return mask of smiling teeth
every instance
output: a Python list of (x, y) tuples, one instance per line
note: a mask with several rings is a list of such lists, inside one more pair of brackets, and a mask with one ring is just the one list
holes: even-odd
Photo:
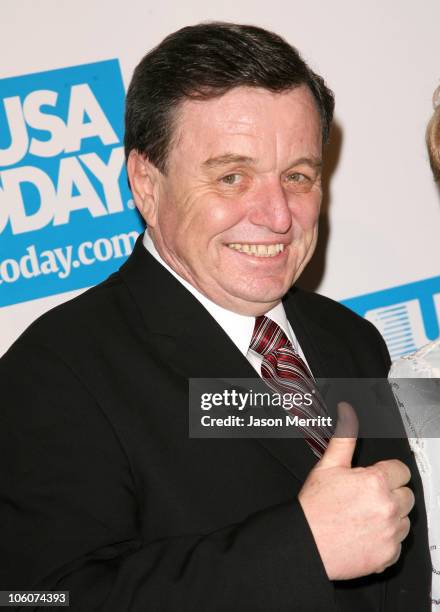
[(240, 252), (247, 253), (259, 257), (272, 257), (276, 255), (284, 250), (284, 245), (282, 244), (263, 245), (234, 243), (227, 245), (231, 248)]

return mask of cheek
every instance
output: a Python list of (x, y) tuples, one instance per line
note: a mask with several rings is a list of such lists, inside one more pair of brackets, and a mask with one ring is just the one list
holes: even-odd
[(197, 240), (205, 243), (217, 237), (221, 240), (221, 235), (228, 230), (238, 224), (242, 216), (238, 203), (229, 200), (225, 201), (218, 197), (212, 196), (206, 196), (188, 209), (184, 223), (189, 233), (194, 236)]
[(293, 217), (298, 227), (305, 232), (310, 232), (316, 225), (318, 221), (320, 209), (320, 199), (314, 198), (299, 203), (293, 211)]

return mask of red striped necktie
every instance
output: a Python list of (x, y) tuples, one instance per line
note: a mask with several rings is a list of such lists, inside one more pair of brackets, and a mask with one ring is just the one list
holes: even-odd
[[(260, 316), (256, 318), (252, 339), (249, 348), (264, 357), (261, 366), (261, 374), (270, 388), (275, 392), (292, 394), (297, 393), (310, 393), (312, 398), (312, 404), (289, 408), (288, 412), (301, 418), (310, 419), (321, 417), (328, 417), (327, 410), (315, 384), (313, 376), (305, 363), (298, 354), (278, 324), (265, 316)], [(327, 446), (332, 433), (328, 426), (320, 425), (307, 425), (302, 428), (305, 439), (317, 457), (321, 457)]]

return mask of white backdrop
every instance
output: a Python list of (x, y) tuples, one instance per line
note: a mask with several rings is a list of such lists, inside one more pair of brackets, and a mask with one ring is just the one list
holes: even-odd
[[(422, 3), (408, 0), (321, 0), (223, 1), (208, 8), (206, 0), (168, 1), (154, 3), (148, 0), (75, 0), (1, 0), (0, 79), (118, 58), (126, 88), (133, 69), (145, 52), (175, 29), (204, 20), (223, 20), (255, 24), (276, 31), (297, 47), (315, 70), (323, 75), (336, 96), (336, 128), (330, 154), (331, 175), (324, 211), (322, 241), (316, 262), (303, 282), (338, 300), (374, 295), (372, 299), (354, 300), (350, 305), (373, 320), (384, 331), (376, 312), (393, 304), (404, 304), (412, 326), (412, 343), (394, 349), (394, 356), (437, 335), (440, 306), (440, 195), (430, 172), (424, 140), (425, 127), (432, 110), (431, 94), (440, 81), (440, 3), (436, 0), (426, 0)], [(37, 315), (80, 292), (76, 290), (0, 307), (0, 355)], [(5, 243), (0, 232), (0, 261), (7, 258)], [(2, 283), (0, 293), (11, 291), (11, 284)], [(388, 344), (393, 350), (393, 338), (387, 337)]]

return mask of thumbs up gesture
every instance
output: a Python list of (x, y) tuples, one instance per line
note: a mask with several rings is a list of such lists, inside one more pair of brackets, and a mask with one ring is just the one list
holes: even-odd
[(404, 486), (409, 482), (411, 475), (407, 466), (398, 460), (381, 461), (371, 466), (352, 468), (351, 463), (356, 444), (358, 425), (356, 414), (349, 404), (342, 402), (338, 406), (338, 421), (335, 434), (330, 441), (325, 453), (309, 474), (299, 494), (299, 501), (309, 525), (328, 576), (330, 580), (344, 580), (381, 572), (398, 560), (401, 550), (401, 543), (409, 533), (410, 525), (408, 515), (414, 504), (414, 496), (410, 488)]

